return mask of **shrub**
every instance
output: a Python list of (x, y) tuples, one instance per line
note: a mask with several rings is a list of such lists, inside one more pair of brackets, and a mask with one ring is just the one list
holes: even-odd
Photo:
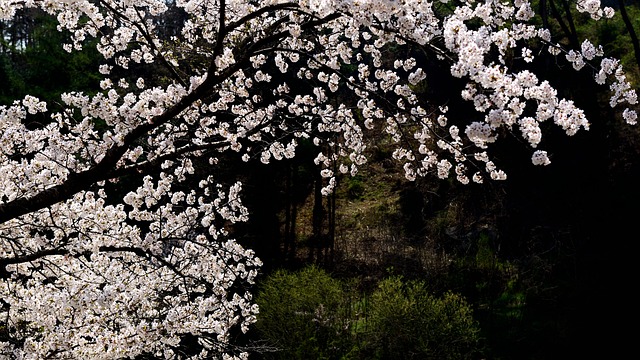
[(347, 198), (350, 200), (362, 200), (365, 192), (365, 187), (361, 176), (357, 175), (347, 179)]
[(371, 297), (369, 306), (364, 351), (368, 353), (368, 358), (386, 359), (472, 359), (479, 349), (479, 329), (473, 318), (471, 308), (461, 296), (449, 292), (438, 298), (428, 293), (424, 282), (412, 281), (406, 282), (400, 277), (392, 277), (382, 281)]
[(437, 297), (429, 293), (424, 282), (416, 281), (406, 281), (401, 277), (392, 277), (381, 281), (375, 291), (369, 296), (358, 296), (341, 281), (333, 278), (319, 268), (312, 266), (297, 272), (278, 271), (266, 278), (255, 300), (261, 307), (256, 326), (261, 337), (280, 350), (274, 353), (263, 354), (265, 358), (285, 359), (470, 359), (479, 353), (479, 329), (472, 315), (471, 308), (460, 295), (449, 293)]
[(260, 311), (256, 326), (261, 336), (280, 350), (266, 357), (278, 359), (338, 359), (347, 351), (346, 347), (350, 342), (347, 319), (344, 313), (349, 298), (345, 293), (341, 281), (331, 278), (325, 271), (313, 266), (295, 273), (279, 270), (266, 279), (256, 298)]

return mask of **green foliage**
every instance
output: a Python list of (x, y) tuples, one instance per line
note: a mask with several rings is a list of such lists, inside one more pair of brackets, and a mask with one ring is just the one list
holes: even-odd
[(365, 191), (365, 187), (361, 176), (357, 175), (356, 176), (350, 177), (346, 179), (347, 183), (347, 198), (351, 200), (361, 200), (363, 197)]
[(97, 71), (101, 58), (95, 47), (95, 40), (86, 42), (82, 51), (78, 51), (71, 53), (64, 51), (61, 44), (66, 42), (65, 34), (57, 31), (55, 18), (45, 14), (33, 14), (35, 26), (31, 35), (33, 39), (27, 48), (0, 55), (0, 83), (5, 85), (0, 90), (0, 104), (9, 104), (12, 100), (22, 98), (27, 93), (47, 101), (59, 101), (60, 94), (71, 89), (90, 92), (97, 90), (101, 76)]
[[(612, 57), (620, 59), (627, 76), (632, 82), (636, 82), (640, 81), (640, 64), (637, 63), (632, 43), (630, 39), (628, 30), (625, 25), (618, 10), (613, 18), (600, 22), (594, 27), (590, 27), (586, 24), (580, 24), (578, 29), (582, 32), (597, 39), (598, 44), (602, 45), (606, 55)], [(636, 6), (626, 6), (627, 13), (636, 32), (640, 32), (640, 7)]]
[(500, 254), (498, 240), (494, 235), (482, 231), (470, 240), (469, 246), (465, 251), (458, 254), (449, 268), (449, 277), (445, 283), (463, 293), (468, 301), (474, 305), (474, 317), (480, 323), (482, 337), (487, 348), (495, 358), (500, 358), (501, 352), (514, 350), (508, 348), (513, 344), (522, 347), (524, 343), (523, 339), (538, 336), (527, 327), (525, 316), (531, 311), (530, 296), (532, 290), (532, 283), (537, 283), (533, 276), (522, 269), (527, 265), (519, 262), (504, 259), (504, 254)]
[(14, 93), (26, 93), (24, 78), (17, 70), (13, 64), (10, 57), (5, 54), (0, 54), (0, 84), (4, 84), (0, 88), (0, 105), (5, 104), (10, 104), (14, 99)]
[(498, 260), (494, 250), (490, 245), (490, 237), (484, 232), (479, 234), (477, 248), (477, 252), (475, 257), (475, 261), (478, 268), (486, 268), (490, 269), (493, 268)]
[(261, 335), (273, 345), (281, 350), (267, 357), (278, 359), (337, 359), (346, 351), (345, 347), (349, 340), (344, 324), (347, 319), (344, 315), (347, 297), (340, 281), (332, 278), (323, 270), (312, 266), (295, 273), (284, 271), (277, 271), (266, 279), (256, 299), (260, 312), (256, 326)]
[(369, 313), (367, 336), (369, 343), (365, 345), (373, 359), (471, 359), (477, 351), (479, 343), (479, 328), (474, 320), (471, 308), (461, 296), (449, 292), (438, 298), (429, 293), (424, 282), (414, 281), (405, 281), (400, 277), (392, 277), (382, 281), (371, 297)]
[(356, 295), (353, 284), (346, 286), (344, 282), (331, 277), (324, 271), (312, 266), (295, 273), (284, 271), (277, 271), (265, 280), (255, 301), (261, 306), (256, 326), (261, 337), (281, 350), (273, 354), (264, 354), (264, 358), (290, 359), (470, 359), (479, 352), (479, 329), (473, 317), (471, 308), (461, 296), (448, 292), (439, 298), (429, 293), (424, 282), (406, 281), (401, 277), (391, 277), (380, 282), (378, 288), (371, 294)]

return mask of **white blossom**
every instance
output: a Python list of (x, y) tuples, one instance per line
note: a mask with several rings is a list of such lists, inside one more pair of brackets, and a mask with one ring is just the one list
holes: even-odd
[(623, 117), (627, 123), (631, 125), (635, 125), (637, 122), (637, 118), (638, 116), (636, 111), (628, 108), (623, 111)]
[(543, 165), (545, 166), (550, 164), (551, 163), (550, 159), (549, 159), (546, 151), (538, 150), (537, 150), (533, 153), (532, 158), (532, 163), (535, 165)]

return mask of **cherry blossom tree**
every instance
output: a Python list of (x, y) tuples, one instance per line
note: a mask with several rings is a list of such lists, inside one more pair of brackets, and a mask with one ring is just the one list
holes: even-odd
[[(132, 358), (138, 356), (174, 358), (247, 357), (247, 350), (233, 345), (233, 334), (246, 331), (259, 313), (249, 291), (262, 262), (230, 237), (229, 225), (247, 220), (248, 212), (241, 202), (242, 183), (222, 183), (214, 168), (228, 154), (265, 163), (295, 156), (297, 143), (310, 140), (322, 150), (315, 159), (325, 180), (324, 195), (332, 192), (339, 174), (354, 174), (367, 162), (365, 135), (375, 130), (387, 134), (396, 146), (392, 157), (402, 163), (407, 179), (431, 175), (444, 179), (452, 176), (462, 183), (506, 179), (506, 174), (491, 157), (491, 145), (506, 136), (518, 136), (530, 149), (534, 165), (548, 165), (551, 159), (541, 146), (546, 123), (560, 128), (570, 136), (590, 126), (584, 112), (526, 66), (538, 56), (557, 56), (577, 70), (586, 69), (610, 92), (610, 106), (621, 106), (622, 117), (628, 124), (635, 124), (637, 98), (618, 60), (605, 57), (601, 47), (585, 38), (578, 49), (568, 47), (548, 29), (536, 25), (534, 12), (529, 1), (315, 0), (0, 0), (0, 20), (8, 20), (24, 9), (37, 8), (57, 18), (59, 31), (69, 35), (64, 50), (79, 51), (94, 37), (102, 58), (100, 88), (89, 94), (70, 89), (52, 104), (29, 95), (0, 108), (0, 241), (1, 301), (0, 353), (9, 358)], [(461, 85), (459, 93), (478, 113), (467, 119), (449, 118), (446, 104), (432, 103), (419, 92), (428, 72), (426, 61), (441, 62)], [(578, 1), (576, 9), (597, 20), (615, 15), (612, 8), (602, 7), (599, 0)]]

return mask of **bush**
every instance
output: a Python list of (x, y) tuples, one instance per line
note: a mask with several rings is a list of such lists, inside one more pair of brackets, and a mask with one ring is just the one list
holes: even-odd
[(365, 187), (361, 175), (357, 175), (352, 177), (347, 178), (347, 198), (350, 200), (362, 200), (365, 192)]
[(471, 308), (461, 296), (453, 293), (445, 293), (440, 299), (429, 294), (424, 283), (416, 281), (404, 282), (401, 277), (391, 277), (381, 282), (377, 290), (373, 293), (369, 304), (365, 346), (363, 350), (368, 353), (368, 358), (383, 359), (470, 359), (477, 353), (479, 346), (479, 329), (473, 318)]
[(256, 298), (260, 311), (256, 327), (262, 338), (280, 350), (266, 357), (277, 359), (338, 359), (346, 352), (350, 339), (348, 331), (348, 318), (345, 314), (346, 306), (349, 298), (346, 294), (340, 281), (332, 278), (323, 270), (312, 266), (295, 273), (279, 270), (267, 278)]
[(256, 298), (260, 310), (256, 327), (262, 339), (279, 349), (276, 353), (261, 354), (266, 358), (276, 359), (472, 359), (479, 351), (479, 329), (473, 318), (471, 308), (459, 294), (447, 293), (439, 298), (429, 293), (424, 282), (414, 281), (405, 282), (401, 277), (392, 277), (380, 282), (378, 288), (369, 296), (358, 296), (341, 281), (331, 277), (321, 269), (312, 266), (295, 273), (280, 270), (266, 278)]

